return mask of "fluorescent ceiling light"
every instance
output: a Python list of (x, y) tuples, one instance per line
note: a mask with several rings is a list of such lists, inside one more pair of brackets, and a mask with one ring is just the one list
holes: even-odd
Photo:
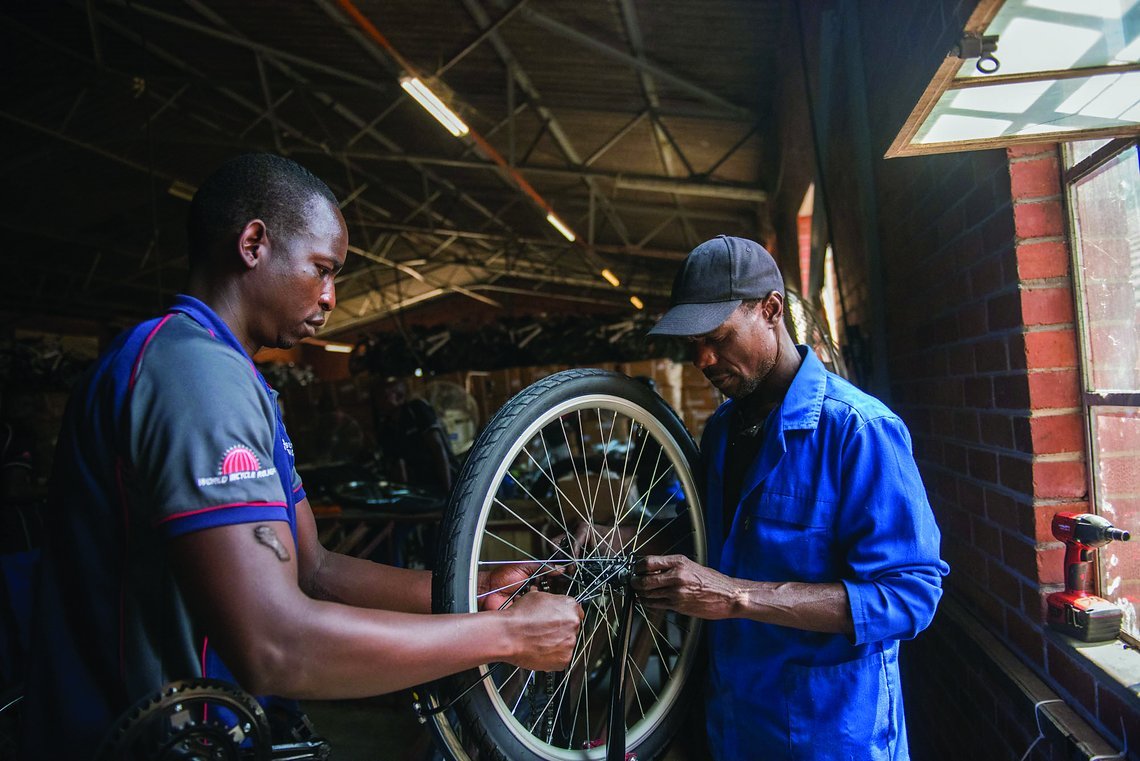
[(192, 201), (197, 188), (190, 184), (180, 180), (174, 180), (167, 190), (168, 194), (176, 198), (187, 201)]
[(353, 345), (334, 343), (329, 342), (324, 345), (324, 350), (328, 352), (341, 353), (351, 353), (353, 350)]
[(553, 212), (549, 212), (546, 217), (546, 221), (552, 225), (557, 230), (568, 240), (572, 242), (576, 240), (576, 236), (572, 230), (556, 216)]
[(635, 295), (631, 295), (629, 300), (634, 307), (639, 310), (644, 310), (644, 304), (640, 298)]
[(454, 136), (461, 137), (469, 132), (468, 126), (455, 114), (424, 84), (416, 77), (405, 77), (400, 79), (401, 87), (407, 92)]
[(600, 271), (601, 276), (614, 287), (620, 287), (620, 280), (607, 268)]

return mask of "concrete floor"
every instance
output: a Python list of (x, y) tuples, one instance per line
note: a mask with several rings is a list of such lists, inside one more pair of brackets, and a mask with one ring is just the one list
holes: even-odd
[(427, 729), (420, 725), (411, 708), (411, 698), (406, 692), (394, 695), (355, 700), (304, 702), (303, 706), (318, 732), (328, 740), (332, 747), (331, 761), (429, 761), (433, 754), (433, 747)]
[[(331, 761), (437, 761), (440, 757), (436, 755), (427, 729), (419, 724), (411, 708), (412, 701), (408, 692), (395, 695), (357, 700), (304, 702), (303, 706), (318, 732), (328, 740), (332, 747)], [(661, 761), (703, 761), (707, 756), (682, 747), (690, 744), (678, 739)], [(686, 728), (682, 728), (680, 735), (684, 736)]]

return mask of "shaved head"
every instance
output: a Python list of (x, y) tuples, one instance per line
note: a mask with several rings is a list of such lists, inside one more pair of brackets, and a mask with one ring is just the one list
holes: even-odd
[(330, 204), (335, 208), (337, 204), (335, 196), (323, 181), (292, 160), (271, 154), (243, 154), (226, 162), (205, 180), (193, 197), (188, 220), (189, 260), (192, 268), (205, 263), (214, 251), (236, 237), (250, 220), (261, 219), (271, 235), (289, 238), (302, 229), (315, 208)]

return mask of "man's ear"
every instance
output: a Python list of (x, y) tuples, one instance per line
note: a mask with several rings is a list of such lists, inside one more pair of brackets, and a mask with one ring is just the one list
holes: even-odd
[(268, 251), (268, 239), (265, 225), (261, 219), (255, 219), (248, 222), (243, 228), (239, 236), (239, 253), (243, 262), (247, 268), (253, 269)]
[(766, 297), (761, 306), (765, 319), (772, 324), (776, 324), (782, 319), (784, 306), (784, 296), (777, 291), (774, 291)]

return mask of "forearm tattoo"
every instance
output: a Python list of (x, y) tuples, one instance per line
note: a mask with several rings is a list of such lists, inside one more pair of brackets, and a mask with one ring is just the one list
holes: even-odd
[(265, 525), (259, 525), (254, 528), (254, 535), (257, 541), (273, 550), (280, 561), (285, 562), (290, 561), (290, 555), (287, 549), (279, 539), (272, 527)]

